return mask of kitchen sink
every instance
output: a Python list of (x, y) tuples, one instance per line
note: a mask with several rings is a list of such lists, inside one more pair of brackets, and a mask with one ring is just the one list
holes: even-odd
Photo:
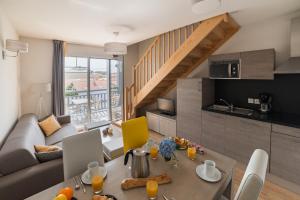
[(230, 113), (236, 114), (249, 116), (253, 115), (253, 110), (244, 108), (234, 107), (233, 106), (233, 110), (232, 108), (231, 110), (229, 106), (226, 106), (214, 104), (214, 105), (209, 106), (208, 108), (209, 110), (225, 112)]

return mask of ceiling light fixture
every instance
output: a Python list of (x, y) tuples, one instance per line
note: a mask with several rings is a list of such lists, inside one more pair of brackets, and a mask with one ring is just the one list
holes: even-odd
[(208, 13), (212, 11), (213, 11), (221, 6), (221, 0), (191, 0), (192, 6), (192, 11), (197, 14), (201, 14)]
[[(108, 42), (104, 44), (104, 51), (106, 54), (113, 55), (123, 55), (127, 54), (127, 45), (125, 43), (117, 42)], [(115, 35), (116, 39), (119, 34), (119, 32), (113, 32), (113, 34)]]

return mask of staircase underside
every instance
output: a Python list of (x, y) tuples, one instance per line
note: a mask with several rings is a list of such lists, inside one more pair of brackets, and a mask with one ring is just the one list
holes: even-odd
[(157, 97), (165, 95), (167, 93), (176, 86), (176, 80), (179, 78), (184, 78), (202, 63), (220, 47), (233, 35), (239, 30), (239, 25), (227, 13), (222, 15), (218, 16), (202, 21), (197, 27), (189, 36), (167, 60), (159, 69), (155, 74), (134, 96), (132, 103), (133, 110), (139, 108), (156, 101)]

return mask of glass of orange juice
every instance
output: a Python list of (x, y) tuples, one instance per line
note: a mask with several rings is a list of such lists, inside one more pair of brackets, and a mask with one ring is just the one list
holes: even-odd
[(99, 175), (95, 176), (92, 178), (92, 184), (93, 192), (96, 194), (100, 194), (102, 192), (103, 184), (104, 181), (102, 176), (97, 176)]
[(158, 149), (157, 145), (152, 145), (150, 149), (150, 155), (153, 160), (156, 160), (158, 156)]
[(150, 200), (155, 200), (157, 197), (158, 189), (158, 185), (157, 181), (152, 180), (148, 180), (150, 181), (147, 181), (146, 185), (146, 189), (147, 195)]
[(187, 151), (187, 155), (191, 160), (195, 160), (196, 156), (196, 147), (192, 146), (190, 147), (188, 147)]

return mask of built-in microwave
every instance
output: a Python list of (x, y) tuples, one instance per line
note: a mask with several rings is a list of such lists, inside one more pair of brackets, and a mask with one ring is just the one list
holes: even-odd
[(214, 61), (210, 62), (209, 67), (209, 77), (212, 79), (239, 79), (240, 77), (240, 60), (228, 60), (226, 61)]

